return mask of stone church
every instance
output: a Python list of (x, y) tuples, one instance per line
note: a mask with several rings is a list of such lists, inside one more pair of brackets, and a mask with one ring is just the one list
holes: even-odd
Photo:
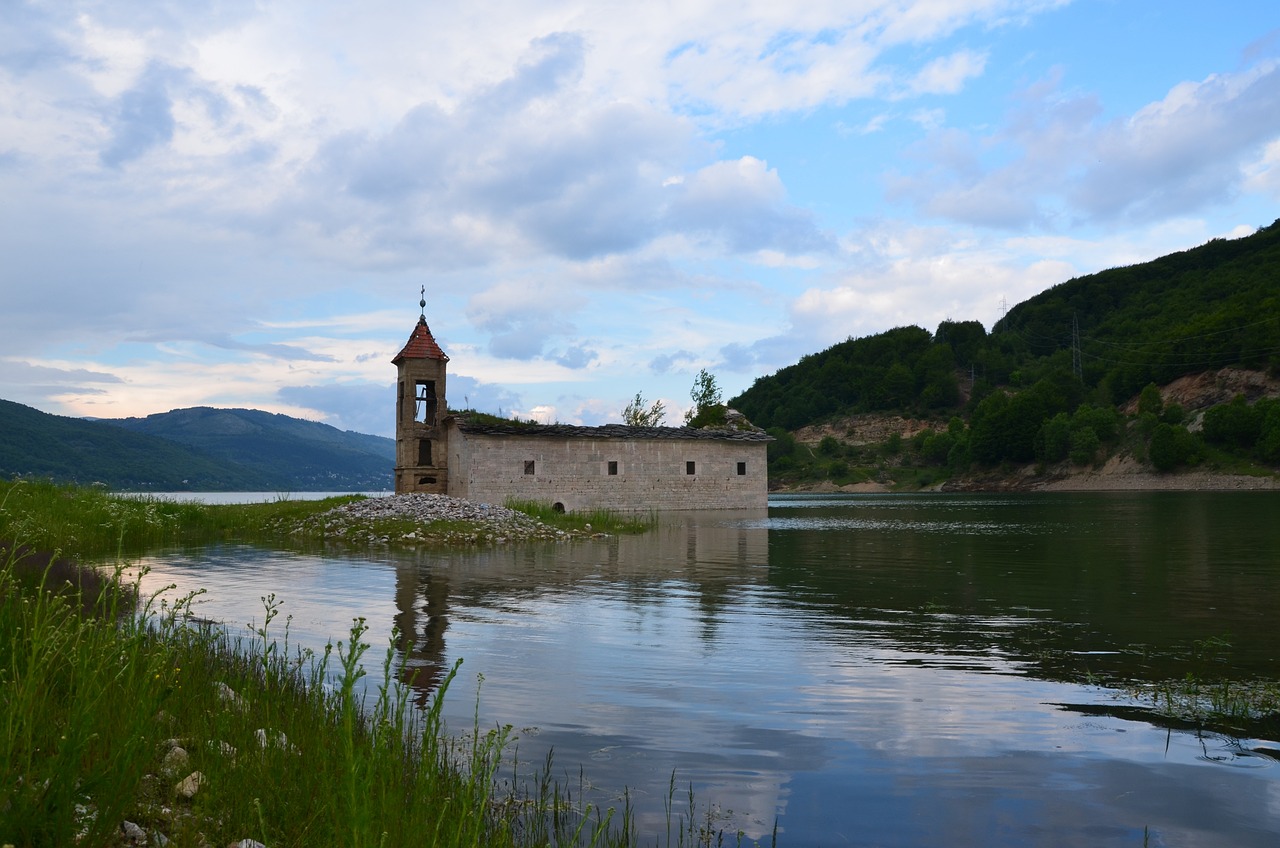
[(767, 500), (766, 446), (772, 437), (751, 426), (718, 428), (542, 425), (473, 423), (463, 414), (450, 414), (446, 402), (447, 357), (428, 328), (424, 310), (404, 347), (391, 362), (397, 367), (395, 492), (429, 492), (501, 505), (510, 498), (543, 502), (565, 511), (599, 508), (619, 510), (674, 510), (764, 508)]

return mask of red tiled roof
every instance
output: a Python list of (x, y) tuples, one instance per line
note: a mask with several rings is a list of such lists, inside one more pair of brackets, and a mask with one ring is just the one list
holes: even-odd
[(393, 365), (399, 363), (402, 359), (411, 358), (437, 359), (447, 362), (448, 359), (433, 337), (423, 315), (413, 331), (408, 341), (392, 361)]

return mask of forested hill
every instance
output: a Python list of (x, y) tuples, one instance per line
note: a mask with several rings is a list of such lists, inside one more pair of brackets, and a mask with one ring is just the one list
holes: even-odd
[(255, 410), (198, 408), (176, 410), (143, 418), (86, 420), (53, 415), (0, 399), (0, 477), (33, 476), (78, 483), (100, 482), (116, 490), (171, 491), (346, 491), (379, 490), (391, 487), (394, 462), (394, 440), (344, 431), (322, 424)]
[(1162, 385), (1184, 375), (1227, 366), (1262, 369), (1280, 365), (1280, 224), (1279, 220), (1251, 236), (1234, 240), (1214, 239), (1202, 246), (1137, 265), (1113, 269), (1065, 282), (1011, 309), (994, 327), (991, 341), (1016, 363), (1037, 362), (1047, 357), (1054, 366), (1070, 365), (1074, 320), (1076, 324), (1082, 376), (1087, 387), (1103, 386), (1117, 403), (1136, 394), (1148, 383)]
[(995, 387), (1021, 388), (1054, 385), (1060, 397), (1045, 407), (1048, 415), (1084, 401), (1104, 406), (1125, 402), (1149, 383), (1165, 384), (1182, 375), (1233, 365), (1252, 369), (1280, 369), (1280, 225), (1280, 220), (1244, 239), (1211, 241), (1203, 246), (1138, 265), (1112, 269), (1064, 282), (1010, 309), (989, 335), (977, 321), (944, 322), (932, 333), (914, 325), (842, 342), (767, 376), (727, 403), (761, 427), (791, 430), (838, 415), (878, 411), (893, 411), (944, 418), (987, 395)]
[(314, 491), (388, 488), (392, 483), (392, 470), (395, 463), (395, 443), (393, 439), (340, 430), (329, 425), (257, 410), (195, 407), (150, 415), (144, 418), (109, 419), (103, 422), (190, 446), (204, 454), (255, 469), (287, 482), (298, 491)]
[(0, 471), (0, 479), (28, 476), (85, 484), (100, 483), (114, 490), (184, 491), (191, 490), (223, 490), (270, 491), (288, 488), (281, 478), (201, 453), (169, 440), (130, 431), (104, 423), (49, 414), (20, 404), (0, 399)]

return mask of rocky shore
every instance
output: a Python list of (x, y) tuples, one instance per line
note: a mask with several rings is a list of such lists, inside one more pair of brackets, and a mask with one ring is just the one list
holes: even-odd
[[(1237, 491), (1280, 490), (1280, 475), (1254, 476), (1193, 469), (1167, 473), (1156, 472), (1129, 457), (1111, 459), (1100, 468), (1062, 468), (1045, 471), (1031, 465), (1005, 471), (952, 478), (927, 490), (946, 492), (1021, 492), (1186, 491)], [(818, 483), (774, 490), (780, 493), (886, 493), (896, 491), (894, 482), (865, 482), (840, 486), (827, 480)]]
[(328, 540), (339, 540), (352, 544), (370, 545), (439, 544), (445, 545), (500, 544), (527, 541), (558, 541), (604, 535), (593, 531), (588, 523), (583, 530), (554, 528), (526, 514), (506, 507), (469, 501), (439, 494), (413, 493), (366, 499), (343, 505), (304, 520), (297, 525), (279, 528), (282, 532), (292, 535), (319, 535)]
[(1141, 465), (1131, 458), (1113, 458), (1100, 469), (1082, 471), (1039, 483), (1033, 488), (1043, 491), (1224, 491), (1247, 490), (1280, 490), (1280, 475), (1252, 476), (1193, 469), (1167, 473), (1157, 472)]

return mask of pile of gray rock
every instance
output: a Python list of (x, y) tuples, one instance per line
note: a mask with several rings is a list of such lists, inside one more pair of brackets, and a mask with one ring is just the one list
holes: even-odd
[(324, 515), (329, 516), (339, 515), (365, 520), (389, 518), (407, 519), (423, 523), (437, 520), (486, 522), (495, 524), (542, 525), (533, 518), (510, 508), (475, 502), (439, 494), (411, 493), (364, 499), (338, 507)]
[(583, 531), (557, 529), (521, 512), (509, 508), (436, 494), (412, 493), (365, 499), (345, 504), (305, 520), (295, 533), (351, 544), (392, 545), (442, 544), (449, 545), (499, 544), (532, 540), (561, 540), (594, 535), (589, 526)]

